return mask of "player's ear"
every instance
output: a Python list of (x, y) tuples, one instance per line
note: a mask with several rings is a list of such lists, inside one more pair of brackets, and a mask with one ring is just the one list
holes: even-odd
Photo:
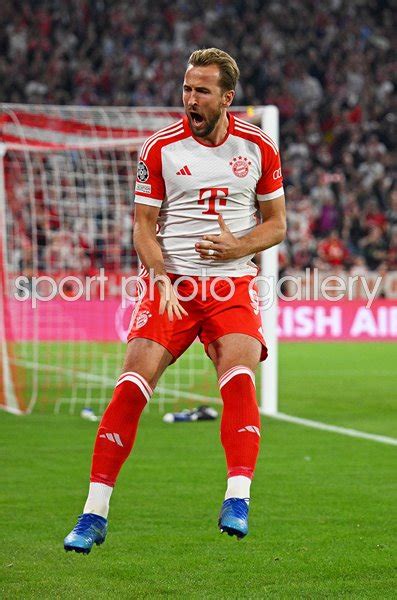
[(223, 103), (225, 107), (229, 106), (231, 105), (235, 95), (235, 91), (234, 90), (230, 90), (223, 93)]

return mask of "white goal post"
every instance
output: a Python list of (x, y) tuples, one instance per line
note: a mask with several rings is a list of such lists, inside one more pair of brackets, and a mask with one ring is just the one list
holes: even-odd
[[(121, 107), (114, 108), (0, 104), (0, 408), (18, 414), (30, 413), (37, 403), (50, 405), (57, 412), (64, 410), (71, 412), (90, 405), (99, 413), (108, 402), (123, 359), (125, 335), (133, 308), (133, 303), (121, 310), (116, 297), (124, 278), (137, 273), (138, 263), (132, 244), (132, 202), (138, 152), (144, 140), (154, 132), (180, 118), (183, 109), (168, 107), (137, 108)], [(199, 343), (193, 344), (191, 349), (166, 372), (159, 384), (157, 398), (162, 410), (164, 401), (174, 403), (220, 401), (215, 391), (215, 374)], [(275, 299), (262, 315), (270, 356), (261, 367), (260, 403), (262, 413), (277, 414), (277, 304)], [(260, 120), (263, 129), (278, 143), (278, 112), (276, 106), (232, 108), (241, 118)], [(101, 284), (95, 281), (90, 303), (80, 302), (78, 278), (97, 276), (103, 266), (109, 279), (104, 286), (107, 301), (100, 303)], [(276, 279), (278, 275), (277, 247), (261, 254), (262, 275)], [(62, 297), (51, 298), (54, 283)], [(40, 295), (34, 307), (35, 292)]]
[[(277, 414), (278, 410), (278, 295), (274, 293), (269, 306), (266, 310), (262, 310), (262, 320), (269, 354), (267, 360), (261, 363), (261, 377), (260, 404), (262, 413), (271, 416)], [(270, 282), (277, 283), (279, 274), (278, 246), (275, 246), (262, 253), (260, 258), (261, 264), (261, 273), (268, 278)], [(279, 112), (277, 107), (273, 105), (263, 107), (261, 119), (261, 127), (279, 146)], [(274, 285), (271, 289), (276, 289)]]

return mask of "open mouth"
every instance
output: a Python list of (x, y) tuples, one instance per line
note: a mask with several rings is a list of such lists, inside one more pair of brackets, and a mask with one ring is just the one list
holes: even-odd
[(190, 114), (191, 119), (194, 126), (196, 127), (200, 127), (204, 121), (204, 118), (198, 113), (194, 111), (191, 111)]

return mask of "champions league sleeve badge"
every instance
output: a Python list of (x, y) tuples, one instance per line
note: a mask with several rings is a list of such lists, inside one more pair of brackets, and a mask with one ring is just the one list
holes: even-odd
[(137, 169), (137, 180), (140, 182), (145, 182), (148, 180), (149, 176), (149, 170), (145, 163), (141, 160), (138, 164)]

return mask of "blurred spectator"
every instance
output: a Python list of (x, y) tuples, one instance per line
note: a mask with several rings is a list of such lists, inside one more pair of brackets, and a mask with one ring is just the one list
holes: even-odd
[(387, 218), (390, 225), (392, 227), (397, 224), (397, 187), (391, 192), (390, 197), (390, 206), (386, 213)]
[(343, 242), (339, 237), (337, 231), (334, 230), (323, 240), (318, 245), (318, 254), (324, 263), (333, 267), (339, 267), (344, 265), (347, 261), (349, 257), (349, 253)]
[(387, 243), (385, 239), (381, 228), (377, 227), (372, 228), (367, 236), (361, 240), (360, 245), (367, 264), (370, 270), (376, 270), (382, 262), (387, 261)]
[(316, 228), (317, 233), (321, 236), (326, 235), (329, 231), (337, 228), (339, 223), (339, 213), (336, 207), (336, 199), (331, 195), (329, 196), (325, 196), (321, 207), (320, 212), (317, 223)]
[(364, 218), (364, 225), (367, 230), (370, 230), (371, 228), (378, 227), (383, 230), (385, 229), (387, 222), (386, 216), (382, 212), (379, 208), (378, 204), (376, 200), (371, 199), (366, 202)]
[(368, 267), (367, 269), (365, 258), (362, 256), (355, 256), (352, 260), (352, 265), (350, 270), (350, 274), (352, 277), (356, 276), (360, 277), (362, 276), (366, 276), (368, 272)]
[(316, 245), (314, 240), (307, 239), (303, 238), (302, 240), (296, 243), (293, 247), (293, 262), (295, 267), (299, 270), (303, 270), (309, 268), (313, 265), (313, 261), (316, 255)]
[(397, 271), (397, 224), (391, 228), (391, 235), (387, 257), (387, 265), (389, 270), (392, 271), (394, 270)]

